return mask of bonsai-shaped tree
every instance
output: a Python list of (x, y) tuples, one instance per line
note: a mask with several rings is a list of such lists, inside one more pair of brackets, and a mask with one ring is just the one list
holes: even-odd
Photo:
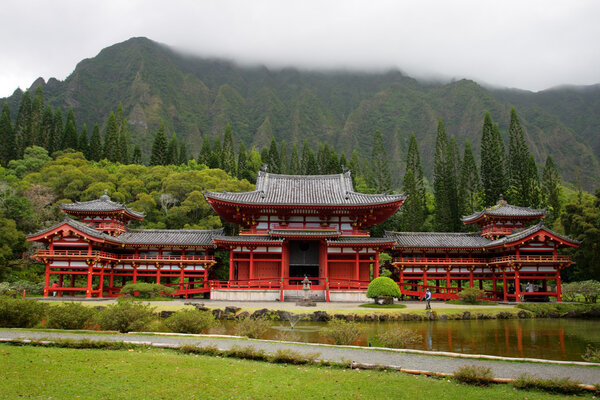
[(384, 299), (383, 304), (393, 304), (393, 298), (400, 298), (401, 294), (400, 289), (397, 284), (391, 278), (387, 277), (378, 277), (371, 281), (368, 287), (366, 297), (375, 299), (376, 304), (379, 299)]

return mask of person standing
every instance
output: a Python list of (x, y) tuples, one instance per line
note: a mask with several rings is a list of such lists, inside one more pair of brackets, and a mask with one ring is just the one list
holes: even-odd
[(431, 310), (430, 302), (431, 298), (431, 293), (429, 288), (427, 288), (426, 291), (425, 296), (426, 306), (426, 310)]

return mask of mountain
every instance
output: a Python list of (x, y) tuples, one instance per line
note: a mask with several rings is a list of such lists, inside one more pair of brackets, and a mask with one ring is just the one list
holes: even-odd
[[(64, 111), (73, 106), (78, 125), (102, 123), (121, 101), (125, 115), (131, 125), (133, 141), (148, 152), (159, 122), (163, 119), (169, 130), (186, 139), (189, 148), (196, 153), (199, 149), (203, 135), (223, 135), (226, 124), (231, 124), (235, 139), (244, 141), (247, 146), (265, 147), (272, 138), (300, 144), (306, 139), (314, 147), (320, 141), (326, 141), (349, 156), (354, 148), (363, 156), (370, 155), (373, 132), (379, 129), (385, 137), (389, 156), (396, 170), (395, 178), (398, 183), (403, 173), (404, 157), (410, 135), (414, 132), (418, 140), (426, 174), (431, 175), (437, 119), (442, 118), (449, 134), (455, 136), (460, 147), (468, 138), (479, 155), (482, 123), (486, 110), (499, 125), (506, 140), (511, 106), (515, 106), (527, 134), (527, 142), (539, 165), (543, 165), (548, 154), (552, 155), (565, 179), (572, 182), (579, 178), (585, 188), (592, 189), (600, 184), (600, 86), (555, 88), (537, 93), (504, 89), (488, 89), (472, 81), (462, 80), (446, 83), (431, 83), (418, 81), (397, 71), (378, 73), (304, 71), (293, 69), (270, 70), (261, 66), (241, 66), (229, 61), (202, 58), (181, 54), (168, 47), (145, 38), (133, 38), (102, 50), (96, 57), (81, 61), (64, 82), (52, 78), (46, 83), (39, 78), (32, 86), (42, 85), (47, 103)], [(22, 91), (16, 91), (8, 100), (14, 119)]]

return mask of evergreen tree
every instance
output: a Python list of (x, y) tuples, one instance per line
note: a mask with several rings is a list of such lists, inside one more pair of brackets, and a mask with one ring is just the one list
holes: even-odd
[(327, 172), (328, 152), (328, 146), (326, 147), (322, 144), (324, 143), (319, 143), (319, 144), (316, 157), (318, 169), (318, 173), (321, 174), (326, 174)]
[(167, 140), (165, 134), (165, 129), (164, 122), (161, 121), (159, 128), (155, 136), (152, 147), (150, 162), (150, 166), (162, 165), (166, 165), (167, 157)]
[(459, 189), (459, 205), (460, 215), (469, 215), (480, 209), (480, 181), (476, 163), (469, 140), (466, 138), (462, 164)]
[(539, 207), (541, 203), (541, 190), (537, 165), (534, 156), (530, 153), (528, 158), (527, 165), (528, 175), (527, 177), (528, 181), (527, 188), (530, 192), (525, 195), (528, 198), (529, 206), (535, 208)]
[(504, 172), (504, 146), (497, 125), (493, 124), (489, 112), (485, 116), (482, 132), (481, 149), (481, 167), (480, 167), (483, 197), (483, 206), (487, 207), (496, 204), (500, 195), (506, 193), (506, 184)]
[(165, 165), (176, 165), (179, 159), (178, 154), (178, 143), (176, 135), (175, 136), (174, 132), (171, 138), (168, 143), (167, 148), (166, 154)]
[(551, 227), (553, 223), (559, 216), (561, 209), (560, 197), (561, 191), (561, 178), (551, 157), (552, 156), (548, 156), (543, 170), (542, 179), (542, 197), (544, 206), (548, 208), (548, 214), (545, 219), (547, 224)]
[(71, 107), (68, 113), (64, 131), (63, 132), (61, 144), (61, 149), (72, 149), (76, 150), (78, 146), (78, 138), (73, 108)]
[(277, 174), (281, 173), (281, 159), (277, 147), (277, 143), (273, 137), (270, 145), (269, 150), (268, 160), (269, 172)]
[(341, 171), (340, 164), (340, 160), (338, 157), (337, 153), (333, 147), (333, 146), (330, 147), (326, 144), (325, 146), (330, 148), (327, 152), (328, 158), (326, 172), (328, 174), (335, 174), (340, 172)]
[(132, 156), (132, 160), (131, 160), (133, 164), (138, 164), (138, 165), (142, 164), (142, 154), (141, 149), (139, 145), (135, 145)]
[(129, 151), (130, 143), (130, 137), (128, 123), (127, 119), (123, 119), (121, 122), (121, 127), (119, 135), (119, 153), (120, 159), (119, 161), (123, 164), (129, 164), (130, 158), (130, 149)]
[(310, 149), (308, 145), (308, 141), (306, 139), (303, 144), (301, 161), (300, 162), (300, 168), (301, 174), (308, 175), (308, 171), (309, 155)]
[(236, 168), (234, 144), (232, 132), (231, 128), (229, 124), (226, 125), (225, 131), (222, 151), (221, 158), (221, 168), (233, 177), (235, 174), (235, 166)]
[(30, 143), (27, 147), (34, 145), (44, 147), (44, 143), (37, 140), (40, 138), (40, 137), (43, 126), (44, 110), (45, 112), (43, 90), (40, 84), (36, 89), (32, 104), (30, 126), (28, 142)]
[(403, 180), (403, 190), (407, 197), (402, 208), (400, 218), (400, 223), (402, 230), (415, 232), (422, 231), (426, 216), (426, 202), (423, 174), (418, 147), (415, 135), (412, 133), (409, 143), (406, 162), (406, 173)]
[(89, 147), (89, 160), (94, 161), (101, 161), (103, 153), (102, 148), (102, 141), (98, 124), (95, 124), (92, 133), (90, 140)]
[(8, 102), (5, 101), (3, 107), (2, 114), (0, 117), (0, 160), (3, 166), (7, 166), (9, 161), (16, 158), (17, 154), (16, 143), (16, 139), (13, 130)]
[(301, 170), (300, 161), (298, 150), (296, 145), (294, 142), (292, 149), (292, 151), (289, 164), (289, 173), (293, 175), (296, 175), (301, 174)]
[(109, 161), (114, 162), (118, 162), (121, 158), (119, 144), (119, 130), (114, 112), (111, 112), (108, 119), (107, 125), (105, 130), (104, 143), (104, 157)]
[(268, 165), (270, 160), (269, 159), (269, 148), (267, 147), (263, 147), (260, 153), (262, 164), (267, 166), (267, 169), (269, 169)]
[(119, 102), (117, 109), (115, 112), (115, 119), (116, 123), (119, 128), (119, 129), (123, 126), (124, 116), (123, 107), (121, 102)]
[(222, 158), (221, 155), (222, 151), (221, 142), (219, 137), (216, 137), (213, 143), (213, 146), (208, 160), (208, 164), (209, 168), (222, 168), (221, 163)]
[(77, 149), (83, 153), (85, 157), (89, 160), (89, 150), (88, 135), (87, 128), (86, 124), (83, 124), (83, 126), (80, 132), (78, 140)]
[(511, 110), (509, 133), (509, 146), (507, 172), (508, 184), (507, 195), (509, 203), (520, 206), (529, 206), (532, 199), (528, 198), (532, 190), (529, 186), (532, 177), (528, 175), (531, 170), (527, 167), (528, 163), (529, 153), (525, 140), (523, 130), (521, 126), (514, 107)]
[(361, 175), (360, 159), (358, 153), (356, 149), (354, 149), (352, 153), (350, 161), (350, 165), (349, 165), (353, 179), (358, 176)]
[(238, 153), (237, 162), (237, 177), (240, 179), (244, 179), (243, 177), (246, 171), (245, 171), (247, 167), (247, 160), (248, 156), (243, 141), (240, 145)]
[(53, 127), (48, 142), (48, 149), (49, 155), (56, 151), (60, 149), (61, 145), (62, 135), (64, 129), (63, 120), (63, 114), (61, 108), (57, 107), (54, 114), (53, 123)]
[(382, 135), (379, 130), (376, 130), (373, 137), (373, 144), (370, 163), (369, 185), (377, 192), (380, 193), (386, 192), (391, 189), (391, 176), (388, 157)]
[(312, 149), (308, 149), (306, 167), (306, 175), (315, 175), (319, 174), (318, 166), (317, 164), (317, 160), (314, 153)]
[(31, 136), (30, 132), (31, 128), (31, 99), (29, 91), (28, 89), (22, 96), (17, 115), (14, 127), (14, 133), (16, 138), (18, 150), (17, 158), (21, 158), (26, 147), (31, 146)]
[(339, 159), (339, 163), (338, 170), (344, 172), (344, 170), (349, 169), (349, 164), (344, 152), (342, 150), (342, 152)]
[(187, 150), (187, 145), (185, 139), (182, 139), (180, 144), (179, 155), (179, 165), (187, 165), (189, 158)]
[(54, 123), (53, 118), (53, 112), (51, 106), (46, 106), (43, 113), (41, 125), (37, 133), (37, 137), (35, 141), (39, 146), (44, 148), (48, 150), (49, 148), (50, 137), (52, 136), (52, 132)]
[(448, 140), (442, 120), (438, 119), (438, 124), (436, 140), (434, 161), (433, 184), (435, 203), (435, 220), (436, 228), (441, 231), (452, 231), (451, 203), (449, 199), (450, 194), (449, 192), (450, 186), (449, 181), (450, 177), (449, 164), (449, 149)]
[(284, 174), (288, 174), (289, 172), (289, 162), (288, 157), (287, 144), (285, 140), (281, 142), (279, 154), (280, 158), (280, 173)]
[(211, 153), (211, 144), (209, 139), (207, 135), (206, 134), (203, 138), (202, 146), (197, 159), (198, 164), (201, 164), (208, 165), (209, 160)]

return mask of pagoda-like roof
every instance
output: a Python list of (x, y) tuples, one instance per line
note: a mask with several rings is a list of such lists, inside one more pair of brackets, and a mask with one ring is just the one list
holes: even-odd
[(341, 234), (341, 232), (337, 230), (315, 229), (276, 229), (268, 231), (269, 235), (273, 237), (300, 238), (320, 238), (339, 237)]
[(539, 223), (513, 233), (493, 241), (489, 243), (488, 247), (492, 248), (494, 247), (507, 246), (515, 244), (534, 236), (548, 236), (569, 246), (576, 247), (580, 244), (580, 242), (558, 233), (548, 228), (540, 221)]
[(245, 246), (248, 245), (265, 245), (282, 244), (284, 240), (281, 238), (276, 238), (264, 235), (249, 235), (227, 236), (222, 235), (214, 237), (214, 241), (216, 244), (237, 245)]
[(56, 230), (61, 227), (66, 225), (81, 233), (85, 235), (96, 239), (100, 241), (106, 241), (116, 243), (118, 242), (118, 239), (105, 233), (102, 231), (93, 228), (86, 224), (65, 216), (64, 220), (53, 225), (49, 227), (38, 231), (28, 235), (27, 238), (31, 240), (36, 240), (42, 238)]
[(158, 230), (151, 229), (147, 230), (130, 230), (118, 236), (117, 239), (122, 243), (126, 245), (154, 245), (191, 246), (214, 247), (214, 238), (223, 234), (223, 229), (211, 230)]
[(66, 203), (61, 203), (61, 208), (63, 212), (72, 213), (86, 213), (93, 214), (97, 213), (108, 214), (120, 212), (124, 212), (131, 218), (140, 220), (144, 218), (144, 213), (134, 211), (123, 204), (113, 202), (106, 192), (98, 199), (84, 202)]
[(378, 247), (391, 247), (395, 245), (395, 241), (393, 239), (386, 237), (380, 238), (376, 238), (365, 236), (345, 237), (341, 237), (329, 239), (326, 239), (327, 245), (333, 247), (347, 247), (356, 246), (367, 247), (371, 246)]
[(214, 199), (236, 204), (255, 205), (281, 205), (338, 206), (362, 206), (383, 205), (401, 201), (407, 197), (403, 194), (365, 194), (354, 192), (350, 171), (342, 174), (324, 175), (289, 175), (273, 174), (259, 171), (255, 191), (238, 193), (228, 192), (219, 193), (206, 191), (205, 196), (210, 199)]
[(477, 233), (450, 233), (428, 232), (394, 232), (386, 231), (384, 236), (396, 241), (395, 248), (426, 248), (449, 249), (481, 249), (487, 246), (491, 241)]
[(470, 224), (475, 223), (487, 217), (514, 219), (527, 219), (527, 220), (544, 218), (547, 210), (541, 209), (533, 209), (529, 207), (521, 207), (508, 204), (501, 196), (497, 204), (491, 207), (487, 208), (475, 213), (461, 218), (464, 224)]

